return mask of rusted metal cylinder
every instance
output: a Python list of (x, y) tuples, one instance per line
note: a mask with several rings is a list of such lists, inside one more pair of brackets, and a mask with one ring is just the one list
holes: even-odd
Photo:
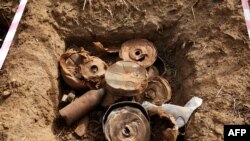
[(101, 101), (104, 95), (104, 89), (100, 89), (96, 90), (91, 90), (84, 94), (80, 97), (65, 107), (63, 109), (59, 110), (61, 117), (63, 117), (68, 125), (72, 124), (72, 123), (80, 118), (89, 112), (98, 105)]
[(105, 79), (107, 91), (112, 94), (119, 96), (127, 96), (125, 97), (131, 96), (141, 95), (146, 88), (148, 84), (147, 77), (147, 70), (136, 62), (126, 61), (119, 61), (109, 67), (105, 74)]
[(107, 111), (104, 116), (103, 121), (103, 130), (105, 134), (106, 139), (109, 141), (149, 141), (150, 139), (150, 124), (148, 115), (145, 109), (139, 104), (134, 102), (130, 102), (126, 101), (127, 102), (120, 102), (112, 105)]

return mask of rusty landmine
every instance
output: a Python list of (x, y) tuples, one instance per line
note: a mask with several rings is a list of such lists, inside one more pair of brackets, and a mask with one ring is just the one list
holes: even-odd
[(147, 76), (147, 72), (145, 68), (134, 62), (124, 61), (119, 61), (110, 66), (106, 72), (105, 77), (106, 86), (108, 93), (119, 96), (134, 96), (142, 94), (143, 92), (146, 88), (148, 84)]
[(150, 139), (150, 127), (148, 115), (145, 109), (139, 104), (132, 102), (121, 102), (113, 105), (108, 109), (104, 116), (103, 121), (103, 129), (105, 136), (108, 141), (149, 141)]
[(126, 42), (122, 44), (121, 49), (119, 53), (120, 58), (126, 61), (132, 61), (136, 62), (141, 65), (145, 67), (146, 68), (150, 66), (154, 63), (157, 58), (157, 51), (153, 43), (145, 39), (134, 39), (132, 40), (126, 41)]
[(61, 73), (64, 80), (68, 85), (74, 89), (82, 89), (89, 88), (94, 89), (99, 88), (102, 78), (103, 78), (107, 68), (107, 64), (103, 61), (97, 57), (91, 56), (90, 53), (82, 48), (78, 49), (71, 49), (67, 50), (64, 54), (61, 55), (60, 59)]
[(151, 126), (151, 132), (152, 130), (151, 139), (153, 141), (176, 141), (177, 138), (179, 133), (178, 128), (176, 121), (173, 116), (163, 109), (159, 108), (150, 108), (148, 111), (150, 116)]
[(152, 103), (157, 105), (161, 105), (167, 102), (171, 99), (172, 93), (171, 88), (167, 80), (164, 78), (160, 76), (155, 76), (150, 79), (148, 83), (148, 86), (142, 95), (139, 95), (135, 97), (135, 100), (138, 102), (142, 103), (144, 101), (148, 101)]

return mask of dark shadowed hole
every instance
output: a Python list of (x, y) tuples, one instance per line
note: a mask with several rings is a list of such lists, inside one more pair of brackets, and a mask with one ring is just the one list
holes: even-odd
[(122, 132), (125, 137), (129, 137), (130, 135), (130, 130), (126, 125)]
[(141, 54), (141, 53), (138, 49), (135, 53), (136, 56), (137, 54), (137, 56)]
[(92, 73), (96, 73), (98, 71), (98, 67), (96, 65), (92, 65), (94, 66), (90, 66), (92, 67), (90, 68)]
[[(171, 86), (173, 95), (172, 98), (171, 103), (178, 105), (183, 105), (189, 98), (184, 88), (183, 83), (184, 80), (191, 76), (194, 68), (193, 64), (188, 61), (186, 54), (191, 46), (188, 39), (180, 37), (173, 45), (172, 40), (172, 36), (168, 30), (167, 28), (162, 34), (159, 34), (149, 31), (146, 33), (151, 33), (146, 35), (137, 35), (137, 34), (129, 36), (124, 37), (122, 32), (119, 37), (112, 34), (107, 34), (101, 37), (93, 36), (94, 37), (76, 36), (70, 36), (66, 37), (65, 42), (66, 48), (75, 47), (83, 47), (93, 55), (97, 53), (93, 46), (92, 42), (96, 41), (100, 41), (105, 47), (120, 47), (122, 43), (130, 39), (140, 38), (144, 38), (154, 43), (158, 51), (158, 55), (163, 59), (157, 59), (158, 61), (154, 64), (160, 67), (159, 71), (165, 74), (164, 76), (169, 82)], [(168, 121), (164, 120), (161, 122), (154, 122), (156, 123), (153, 127), (152, 131), (152, 135), (159, 134), (161, 135), (160, 129), (168, 127), (171, 128), (173, 125)], [(100, 58), (105, 60), (109, 65), (109, 62), (115, 63), (113, 62), (120, 60), (119, 55), (115, 54), (109, 54), (105, 56)], [(122, 132), (123, 136), (131, 134), (130, 128), (124, 128)], [(141, 56), (143, 52), (136, 50), (133, 55), (137, 56)], [(92, 66), (89, 71), (94, 72), (98, 71), (97, 66)], [(98, 132), (103, 133), (101, 126), (99, 123)], [(138, 61), (144, 61), (146, 56), (142, 56)], [(184, 136), (179, 136), (178, 141), (184, 140)], [(185, 48), (181, 48), (184, 42), (186, 44)], [(94, 127), (92, 132), (97, 132)], [(104, 141), (104, 136), (100, 138)], [(155, 120), (153, 116), (152, 121)], [(96, 115), (92, 116), (97, 118)], [(171, 31), (173, 28), (171, 26)], [(166, 70), (164, 69), (166, 65)], [(183, 132), (181, 133), (185, 132), (185, 128)], [(93, 113), (97, 110), (94, 110)], [(171, 32), (172, 33), (176, 32)]]

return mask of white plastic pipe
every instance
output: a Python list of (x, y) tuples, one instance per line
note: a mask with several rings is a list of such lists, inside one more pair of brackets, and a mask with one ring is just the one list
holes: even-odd
[(196, 109), (202, 104), (203, 100), (197, 97), (193, 97), (192, 99), (188, 101), (184, 107), (176, 105), (170, 104), (164, 104), (160, 106), (157, 106), (147, 101), (143, 102), (142, 106), (147, 110), (151, 108), (160, 107), (167, 111), (167, 112), (171, 114), (175, 117), (177, 124), (179, 128), (183, 127), (188, 121), (190, 117), (194, 111)]
[(8, 31), (1, 48), (0, 51), (0, 69), (1, 69), (8, 53), (9, 49), (14, 37), (18, 26), (22, 16), (28, 0), (21, 0), (17, 10), (15, 14), (14, 18)]

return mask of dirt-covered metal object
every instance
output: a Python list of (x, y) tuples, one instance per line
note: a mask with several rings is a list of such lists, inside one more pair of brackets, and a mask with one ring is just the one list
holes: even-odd
[(99, 58), (97, 57), (91, 56), (90, 53), (82, 48), (79, 49), (73, 48), (68, 50), (63, 54), (61, 55), (60, 59), (61, 73), (64, 80), (70, 87), (74, 89), (91, 88), (98, 88), (99, 84), (101, 80), (104, 76), (107, 67), (106, 63)]
[(136, 62), (141, 65), (145, 67), (146, 68), (150, 66), (154, 63), (157, 58), (157, 51), (153, 43), (145, 39), (135, 39), (127, 41), (122, 44), (121, 49), (119, 53), (120, 58), (126, 61), (132, 61)]
[(92, 56), (94, 57), (89, 58), (89, 60), (84, 62), (81, 64), (80, 65), (80, 73), (83, 77), (85, 80), (89, 81), (98, 82), (103, 78), (105, 73), (107, 69), (107, 64), (99, 58), (97, 57)]
[(150, 116), (151, 126), (151, 130), (153, 134), (151, 134), (151, 140), (154, 141), (176, 141), (179, 133), (178, 128), (178, 126), (174, 117), (162, 108), (160, 107), (152, 107), (148, 109), (147, 109)]
[(157, 68), (155, 66), (151, 66), (147, 68), (148, 75), (148, 79), (151, 79), (152, 77), (159, 76), (159, 72)]
[(101, 42), (93, 42), (94, 47), (96, 51), (100, 54), (107, 54), (112, 53), (110, 54), (115, 53), (119, 53), (119, 48), (113, 48), (115, 47), (111, 48), (105, 48)]
[(80, 75), (79, 68), (78, 66), (82, 63), (83, 59), (87, 58), (89, 56), (89, 52), (88, 52), (83, 49), (70, 49), (65, 52), (65, 53), (61, 55), (60, 59), (60, 63), (61, 73), (64, 80), (69, 86), (75, 89), (86, 88), (86, 82), (82, 80), (82, 76)]
[(148, 86), (142, 95), (139, 95), (135, 97), (135, 100), (138, 102), (142, 103), (144, 101), (148, 101), (152, 103), (157, 105), (161, 105), (167, 102), (171, 99), (172, 93), (171, 88), (167, 80), (164, 78), (160, 76), (155, 76), (150, 79), (148, 83)]
[(150, 139), (150, 128), (149, 119), (148, 115), (146, 111), (140, 104), (133, 102), (121, 102), (113, 105), (108, 109), (104, 116), (103, 121), (103, 129), (105, 136), (108, 141), (149, 141)]
[(146, 69), (137, 63), (136, 62), (124, 61), (119, 61), (110, 66), (106, 72), (105, 77), (106, 87), (108, 92), (114, 95), (121, 96), (134, 96), (142, 94), (146, 88), (148, 83), (147, 78), (147, 73)]
[(74, 101), (72, 102), (68, 105), (60, 110), (59, 109), (59, 114), (63, 117), (68, 125), (70, 125), (77, 120), (82, 117), (89, 112), (98, 105), (101, 101), (104, 95), (104, 89), (101, 89), (97, 90), (91, 90), (84, 94), (80, 97)]
[(100, 105), (103, 107), (108, 107), (116, 102), (123, 97), (119, 96), (118, 96), (108, 93), (107, 93), (103, 99), (102, 103)]

